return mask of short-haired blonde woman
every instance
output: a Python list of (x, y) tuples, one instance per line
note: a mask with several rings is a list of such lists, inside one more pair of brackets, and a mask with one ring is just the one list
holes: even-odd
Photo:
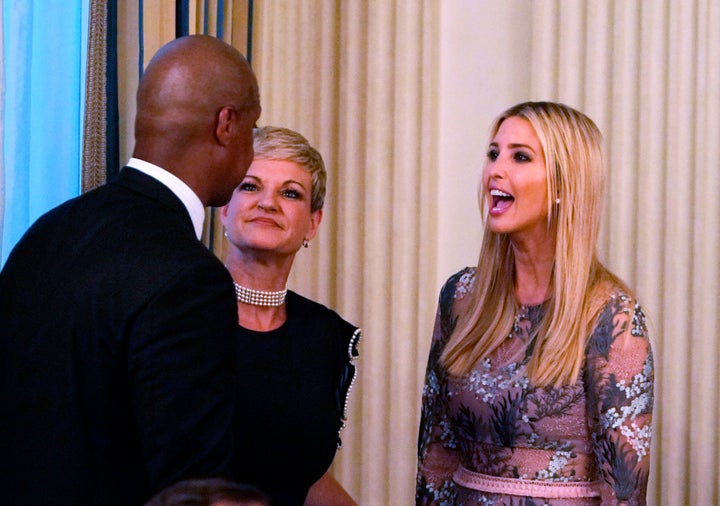
[(351, 505), (356, 504), (327, 471), (340, 443), (339, 432), (344, 423), (347, 400), (354, 376), (360, 329), (342, 319), (337, 313), (286, 288), (288, 278), (296, 253), (313, 239), (320, 223), (325, 194), (326, 171), (320, 154), (299, 133), (283, 128), (267, 126), (254, 130), (254, 159), (244, 179), (220, 214), (229, 244), (226, 264), (235, 282), (238, 310), (238, 350), (236, 448), (233, 469), (237, 480), (255, 485), (270, 495), (273, 506), (321, 505)]
[(649, 464), (654, 369), (651, 348), (642, 311), (630, 289), (597, 260), (596, 246), (601, 214), (604, 177), (601, 134), (590, 118), (566, 105), (544, 102), (527, 102), (512, 107), (495, 120), (480, 186), (480, 202), (485, 214), (485, 230), (477, 267), (467, 268), (450, 277), (441, 291), (424, 388), (418, 454), (416, 504), (535, 505), (645, 504)]

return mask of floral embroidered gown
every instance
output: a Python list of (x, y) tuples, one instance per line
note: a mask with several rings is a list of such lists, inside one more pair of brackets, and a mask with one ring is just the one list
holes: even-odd
[[(535, 388), (528, 381), (526, 370), (531, 344), (528, 337), (540, 322), (544, 309), (542, 305), (521, 308), (512, 332), (501, 347), (462, 378), (449, 375), (438, 361), (457, 320), (457, 308), (471, 289), (476, 269), (466, 268), (450, 278), (441, 292), (424, 387), (418, 447), (417, 504), (458, 505), (549, 505), (644, 504), (648, 476), (654, 375), (652, 354), (642, 309), (618, 289), (608, 298), (586, 348), (585, 362), (578, 382), (572, 386)], [(493, 483), (501, 482), (501, 489), (470, 486), (465, 480), (468, 476), (490, 476)], [(547, 486), (548, 491), (530, 495), (517, 483), (530, 483), (532, 492)], [(579, 488), (593, 492), (572, 495)]]

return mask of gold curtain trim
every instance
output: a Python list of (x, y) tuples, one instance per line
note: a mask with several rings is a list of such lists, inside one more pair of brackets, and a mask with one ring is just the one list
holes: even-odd
[(107, 53), (107, 0), (91, 0), (90, 10), (88, 52), (86, 84), (86, 102), (84, 123), (82, 176), (82, 193), (88, 191), (106, 182), (106, 167), (107, 151), (106, 136), (107, 130), (106, 89), (107, 75), (106, 71)]

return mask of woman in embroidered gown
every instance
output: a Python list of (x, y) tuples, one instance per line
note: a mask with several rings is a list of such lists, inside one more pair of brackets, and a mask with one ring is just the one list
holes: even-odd
[(653, 389), (653, 360), (643, 313), (631, 290), (599, 262), (596, 253), (604, 180), (601, 135), (594, 123), (582, 113), (558, 103), (532, 102), (517, 105), (502, 114), (495, 122), (480, 187), (480, 201), (486, 213), (485, 230), (477, 268), (467, 268), (450, 277), (441, 291), (424, 387), (419, 439), (416, 503), (447, 505), (549, 505), (644, 504), (648, 477)]
[(226, 265), (234, 278), (238, 303), (239, 330), (237, 403), (238, 415), (234, 472), (237, 480), (255, 485), (270, 494), (273, 506), (294, 505), (355, 505), (354, 501), (327, 471), (339, 446), (339, 432), (344, 423), (347, 399), (355, 374), (354, 365), (361, 331), (324, 306), (285, 289), (296, 253), (314, 237), (321, 220), (325, 191), (326, 172), (321, 156), (300, 134), (284, 128), (264, 127), (254, 130), (254, 160), (228, 205), (221, 209), (221, 218), (229, 244)]

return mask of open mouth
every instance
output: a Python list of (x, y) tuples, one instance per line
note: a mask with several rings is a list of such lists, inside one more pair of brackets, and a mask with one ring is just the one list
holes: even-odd
[(495, 212), (499, 212), (503, 211), (509, 207), (513, 203), (515, 199), (512, 195), (502, 191), (498, 189), (490, 189), (490, 195), (492, 198), (492, 202), (491, 211)]

